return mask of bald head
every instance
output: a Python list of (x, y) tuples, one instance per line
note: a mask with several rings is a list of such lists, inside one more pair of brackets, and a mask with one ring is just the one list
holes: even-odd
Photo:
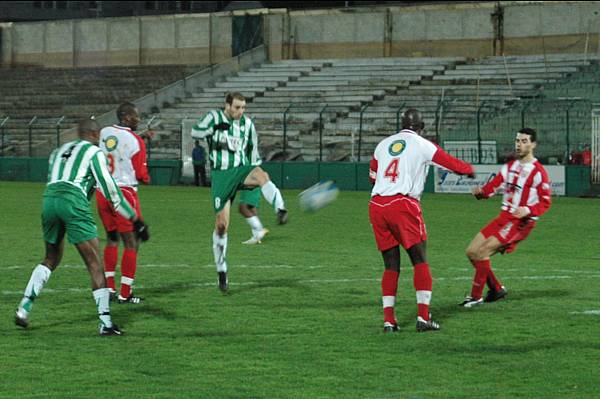
[(93, 119), (90, 118), (79, 121), (78, 126), (78, 134), (79, 138), (87, 140), (91, 142), (96, 145), (98, 145), (99, 141), (100, 130), (101, 128), (97, 121)]

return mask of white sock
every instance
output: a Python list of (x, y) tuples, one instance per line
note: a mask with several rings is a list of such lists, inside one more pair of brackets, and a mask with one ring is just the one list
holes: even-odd
[(246, 221), (249, 225), (251, 227), (253, 236), (257, 236), (263, 229), (264, 228), (258, 216), (251, 216), (253, 217), (246, 218)]
[(285, 207), (283, 199), (279, 189), (276, 187), (272, 181), (270, 181), (261, 187), (261, 191), (263, 195), (267, 202), (273, 206), (276, 211), (280, 210), (285, 209)]
[(96, 304), (99, 317), (100, 321), (105, 327), (110, 328), (113, 326), (110, 314), (109, 303), (109, 297), (110, 293), (108, 288), (101, 288), (93, 291), (93, 296)]
[(417, 290), (416, 293), (417, 304), (424, 304), (429, 305), (431, 301), (432, 293), (432, 291), (421, 290)]
[(24, 296), (19, 305), (19, 308), (27, 313), (31, 311), (35, 298), (40, 294), (42, 290), (44, 285), (49, 279), (51, 274), (51, 270), (46, 266), (42, 264), (38, 264), (33, 271), (27, 286), (24, 292)]
[(213, 251), (217, 272), (227, 272), (226, 256), (227, 246), (227, 234), (223, 235), (222, 237), (218, 235), (216, 231), (213, 231)]

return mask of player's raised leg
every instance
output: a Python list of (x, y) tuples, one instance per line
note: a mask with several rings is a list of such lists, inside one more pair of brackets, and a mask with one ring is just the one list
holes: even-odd
[(254, 187), (259, 186), (264, 197), (269, 204), (273, 207), (277, 214), (277, 219), (279, 224), (285, 224), (288, 220), (288, 212), (285, 208), (284, 201), (280, 191), (275, 184), (271, 181), (269, 176), (262, 168), (257, 166), (250, 173), (246, 178), (244, 182), (244, 186)]
[(52, 272), (59, 264), (62, 258), (64, 247), (64, 229), (60, 234), (58, 243), (55, 244), (47, 242), (45, 243), (46, 253), (44, 260), (34, 268), (24, 292), (24, 295), (18, 306), (15, 316), (15, 324), (24, 328), (28, 326), (29, 322), (29, 315), (32, 309), (34, 301), (40, 294), (44, 286), (50, 278)]

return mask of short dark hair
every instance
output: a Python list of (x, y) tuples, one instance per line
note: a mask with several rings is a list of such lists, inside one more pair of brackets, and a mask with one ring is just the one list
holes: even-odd
[(530, 137), (531, 142), (536, 142), (537, 140), (537, 131), (532, 128), (524, 127), (517, 132), (519, 133), (529, 135)]
[(120, 105), (117, 109), (116, 115), (119, 122), (123, 121), (124, 117), (128, 115), (133, 115), (136, 111), (136, 105), (130, 102), (125, 102)]
[(226, 94), (226, 103), (230, 105), (232, 105), (234, 99), (236, 99), (240, 101), (246, 101), (245, 97), (240, 93), (238, 92), (231, 92)]
[(78, 133), (81, 137), (81, 135), (85, 135), (90, 133), (94, 133), (100, 130), (101, 128), (97, 121), (96, 120), (91, 118), (87, 118), (87, 119), (80, 120), (78, 123)]

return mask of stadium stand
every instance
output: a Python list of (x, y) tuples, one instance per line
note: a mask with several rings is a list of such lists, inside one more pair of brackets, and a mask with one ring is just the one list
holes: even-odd
[(32, 130), (34, 152), (41, 142), (46, 143), (51, 149), (56, 143), (56, 128), (65, 129), (72, 127), (78, 119), (92, 115), (99, 115), (112, 109), (125, 100), (133, 100), (203, 68), (199, 65), (170, 66), (142, 66), (79, 68), (52, 68), (24, 67), (0, 69), (0, 123), (9, 116), (4, 126), (5, 138), (1, 149), (4, 155), (27, 155), (29, 151), (29, 126)]
[[(380, 139), (398, 128), (398, 117), (404, 106), (416, 106), (425, 113), (428, 133), (439, 141), (472, 139), (477, 136), (477, 118), (479, 114), (483, 139), (498, 140), (502, 152), (512, 145), (512, 137), (507, 139), (503, 133), (520, 127), (522, 107), (533, 101), (531, 110), (537, 109), (536, 99), (543, 99), (544, 87), (586, 73), (596, 62), (583, 54), (564, 54), (560, 55), (492, 57), (472, 61), (461, 57), (445, 58), (399, 58), (320, 60), (291, 60), (268, 63), (230, 77), (210, 88), (201, 88), (179, 104), (162, 110), (156, 116), (162, 121), (158, 145), (153, 152), (154, 156), (169, 158), (179, 154), (181, 119), (196, 119), (206, 111), (222, 106), (225, 93), (230, 90), (240, 90), (248, 99), (249, 113), (254, 119), (260, 134), (262, 151), (266, 159), (341, 160), (366, 159)], [(285, 112), (286, 152), (282, 155), (282, 137)], [(547, 149), (556, 144), (554, 140), (543, 147)]]
[[(440, 142), (481, 139), (497, 141), (499, 154), (511, 152), (512, 140), (505, 133), (519, 128), (524, 121), (524, 110), (536, 117), (526, 122), (541, 128), (548, 137), (539, 153), (559, 160), (567, 155), (554, 150), (565, 141), (564, 130), (570, 117), (570, 149), (588, 141), (584, 137), (589, 131), (589, 103), (572, 97), (591, 99), (600, 97), (600, 90), (593, 83), (600, 79), (598, 59), (584, 54), (553, 54), (545, 56), (489, 57), (477, 60), (460, 57), (288, 60), (262, 64), (227, 77), (208, 87), (198, 87), (179, 102), (162, 107), (152, 114), (158, 127), (151, 154), (153, 158), (179, 158), (181, 154), (181, 133), (184, 120), (193, 121), (209, 110), (223, 106), (225, 92), (238, 90), (248, 99), (248, 113), (254, 120), (259, 132), (261, 151), (265, 159), (325, 160), (329, 161), (367, 159), (377, 142), (398, 128), (399, 115), (406, 106), (416, 106), (426, 115), (426, 132)], [(4, 154), (26, 155), (30, 121), (35, 143), (48, 143), (47, 147), (55, 146), (57, 121), (62, 129), (71, 126), (77, 118), (109, 111), (124, 99), (132, 100), (199, 70), (202, 66), (146, 66), (66, 69), (21, 68), (1, 70), (0, 124), (6, 115)]]

